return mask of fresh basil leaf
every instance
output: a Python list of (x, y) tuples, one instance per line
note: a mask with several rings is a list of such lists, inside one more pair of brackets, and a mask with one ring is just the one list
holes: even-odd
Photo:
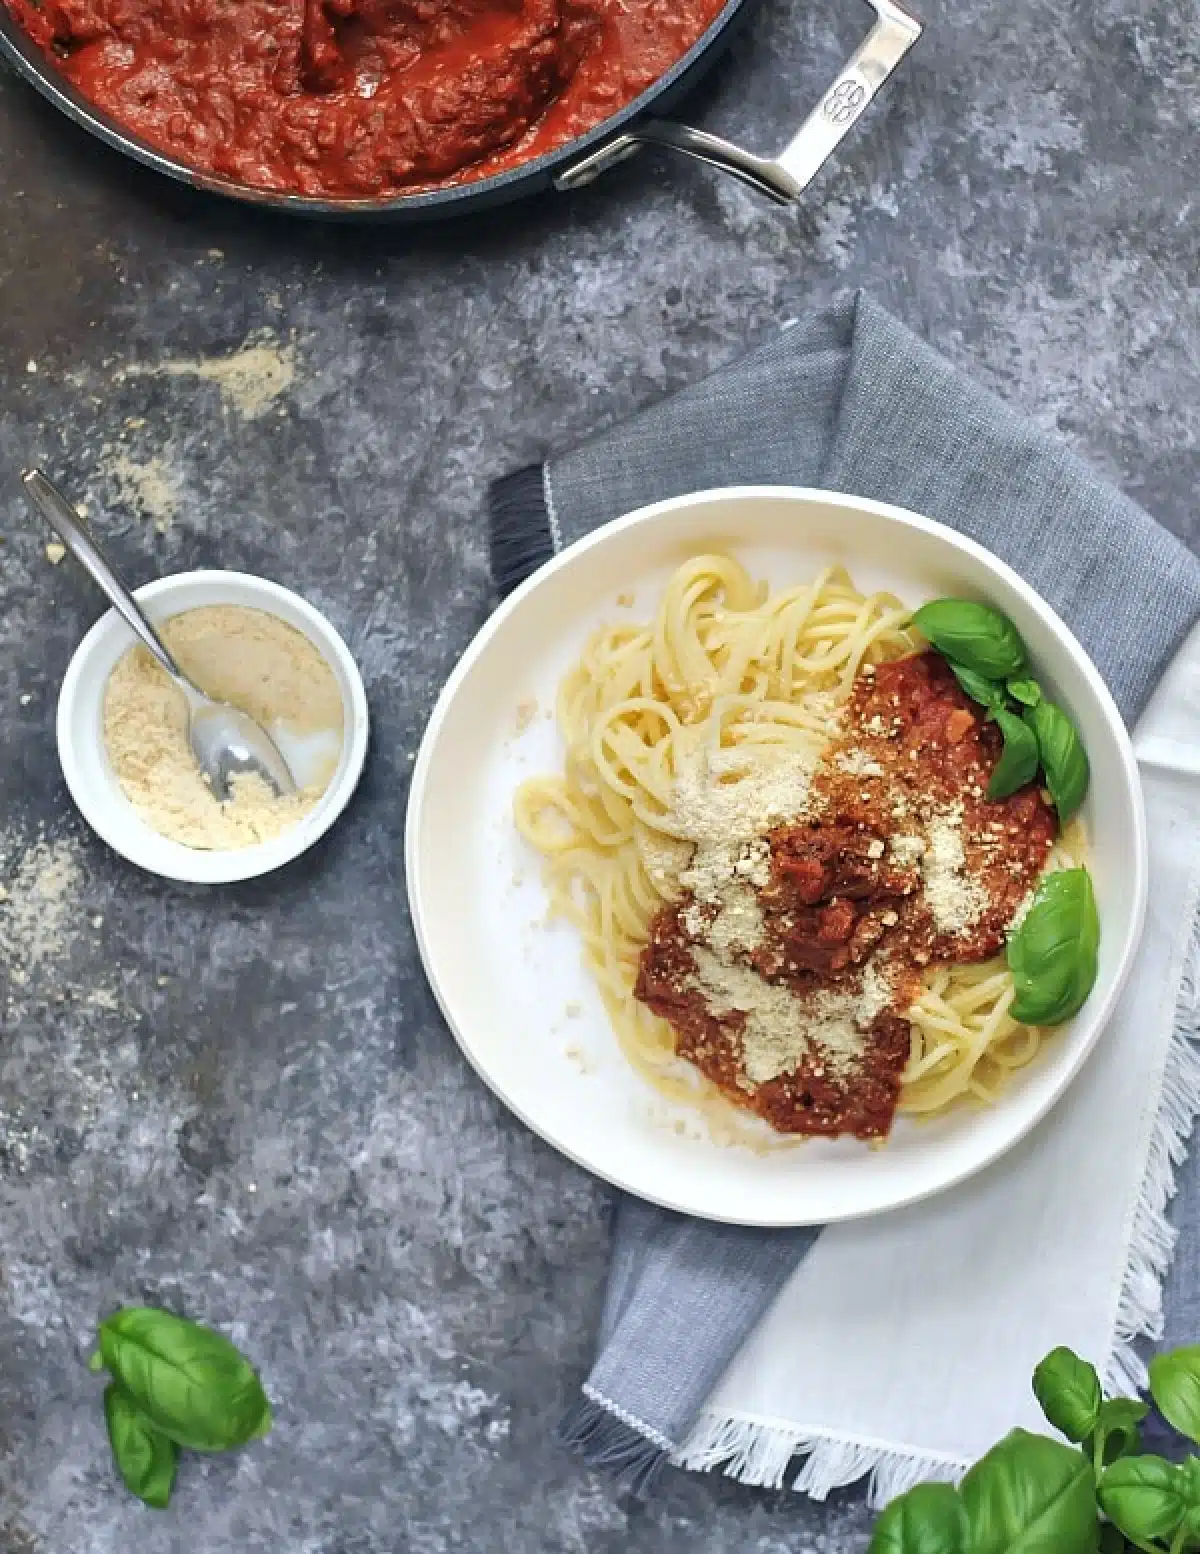
[(1008, 695), (1018, 702), (1028, 707), (1033, 707), (1038, 705), (1042, 699), (1041, 687), (1036, 680), (1028, 677), (1008, 679), (1006, 686)]
[(1148, 1405), (1134, 1399), (1116, 1398), (1102, 1402), (1095, 1425), (1095, 1460), (1100, 1467), (1106, 1466), (1119, 1458), (1136, 1454), (1140, 1451), (1141, 1443), (1140, 1425), (1150, 1411)]
[(997, 707), (1004, 707), (1005, 699), (1003, 687), (995, 681), (947, 660), (950, 668), (960, 686), (969, 697), (993, 713)]
[(1101, 1384), (1095, 1368), (1066, 1347), (1060, 1347), (1048, 1354), (1035, 1369), (1032, 1388), (1047, 1420), (1069, 1440), (1076, 1443), (1082, 1443), (1095, 1430), (1102, 1403)]
[(921, 1484), (891, 1503), (877, 1521), (867, 1554), (967, 1554), (967, 1516), (961, 1497), (951, 1485), (939, 1483)]
[(1200, 1543), (1200, 1506), (1192, 1505), (1185, 1515), (1182, 1525), (1182, 1529), (1185, 1535), (1184, 1548), (1195, 1549)]
[(1090, 779), (1090, 765), (1078, 733), (1068, 716), (1054, 704), (1043, 700), (1025, 711), (1025, 719), (1036, 737), (1041, 764), (1046, 774), (1046, 782), (1059, 814), (1061, 823), (1065, 825), (1078, 809), (1086, 794)]
[(1200, 1460), (1193, 1456), (1184, 1460), (1179, 1466), (1184, 1488), (1183, 1490), (1185, 1498), (1193, 1509), (1200, 1509)]
[(990, 778), (987, 793), (988, 799), (999, 800), (1008, 797), (1032, 781), (1037, 773), (1039, 758), (1037, 739), (1022, 718), (998, 705), (993, 714), (1004, 739), (1003, 750)]
[(1177, 1431), (1194, 1441), (1200, 1442), (1200, 1346), (1189, 1346), (1157, 1356), (1150, 1362), (1149, 1371), (1151, 1393), (1160, 1412)]
[(1099, 921), (1090, 877), (1086, 869), (1079, 868), (1046, 874), (1038, 885), (1032, 906), (1007, 942), (1007, 958), (1017, 991), (1010, 1011), (1014, 1019), (1030, 1025), (1057, 1025), (1072, 1017), (1084, 1004), (1095, 982), (1098, 968)]
[(238, 1447), (267, 1432), (272, 1421), (269, 1406), (256, 1372), (228, 1339), (214, 1331), (155, 1308), (124, 1308), (103, 1322), (99, 1330), (101, 1352), (108, 1369), (153, 1425), (179, 1445), (201, 1451), (219, 1451)]
[(930, 602), (915, 611), (912, 624), (940, 652), (953, 663), (989, 679), (1002, 680), (1020, 675), (1026, 664), (1026, 650), (1017, 630), (1006, 616), (989, 606), (963, 599), (947, 598)]
[(105, 1390), (103, 1399), (109, 1437), (116, 1466), (127, 1488), (137, 1497), (153, 1508), (164, 1509), (168, 1506), (176, 1474), (178, 1451), (177, 1445), (155, 1427), (117, 1383), (111, 1382)]
[(968, 1517), (970, 1554), (1095, 1554), (1098, 1544), (1098, 1521), (1095, 1492), (1090, 1465), (1079, 1451), (1056, 1440), (1015, 1429), (967, 1473), (960, 1490)]
[(1158, 1456), (1122, 1458), (1105, 1470), (1099, 1482), (1098, 1495), (1103, 1512), (1133, 1542), (1172, 1538), (1180, 1526), (1188, 1507), (1184, 1497), (1182, 1478), (1178, 1468)]

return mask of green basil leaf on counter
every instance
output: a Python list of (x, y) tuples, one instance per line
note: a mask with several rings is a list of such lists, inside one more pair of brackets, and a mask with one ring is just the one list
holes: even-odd
[(256, 1371), (229, 1340), (215, 1331), (154, 1308), (124, 1308), (105, 1320), (99, 1328), (100, 1349), (106, 1368), (153, 1425), (180, 1446), (207, 1452), (236, 1448), (267, 1433), (271, 1426), (271, 1411)]
[(1039, 763), (1039, 752), (1037, 738), (1021, 717), (1001, 706), (997, 706), (992, 713), (1004, 738), (1003, 750), (990, 778), (987, 793), (988, 799), (999, 800), (1008, 797), (1035, 779)]
[(994, 681), (947, 660), (950, 668), (962, 689), (968, 696), (988, 709), (991, 714), (1005, 705), (1005, 695), (1003, 686)]
[(1139, 1454), (1141, 1446), (1141, 1424), (1149, 1412), (1149, 1406), (1137, 1400), (1125, 1398), (1115, 1398), (1104, 1401), (1100, 1408), (1094, 1431), (1094, 1457), (1097, 1470), (1122, 1457)]
[(889, 1505), (877, 1522), (866, 1554), (968, 1554), (968, 1528), (966, 1510), (960, 1495), (950, 1484), (928, 1483), (919, 1485)]
[(1042, 699), (1042, 694), (1040, 686), (1036, 680), (1027, 677), (1008, 679), (1006, 686), (1008, 695), (1018, 702), (1028, 707), (1033, 707), (1038, 705)]
[(934, 647), (953, 663), (989, 679), (1002, 680), (1021, 675), (1028, 659), (1024, 645), (1011, 620), (992, 607), (968, 600), (947, 598), (929, 602), (914, 613), (912, 624)]
[(1145, 1546), (1145, 1541), (1169, 1539), (1177, 1532), (1188, 1509), (1180, 1470), (1162, 1458), (1151, 1456), (1123, 1458), (1105, 1470), (1098, 1485), (1098, 1498), (1104, 1512), (1126, 1537)]
[(1049, 1353), (1036, 1368), (1033, 1378), (1033, 1391), (1048, 1421), (1072, 1442), (1081, 1443), (1095, 1430), (1103, 1399), (1099, 1377), (1094, 1367), (1065, 1346)]
[(134, 1495), (155, 1509), (164, 1509), (168, 1506), (174, 1482), (178, 1459), (178, 1446), (155, 1427), (117, 1383), (111, 1382), (105, 1390), (103, 1401), (109, 1437), (115, 1463), (125, 1485)]
[(960, 1488), (969, 1524), (968, 1547), (972, 1554), (1095, 1554), (1098, 1544), (1098, 1522), (1095, 1490), (1090, 1464), (1078, 1450), (1055, 1440), (1018, 1429), (1011, 1432), (967, 1473)]
[(1084, 867), (1046, 874), (1039, 883), (1034, 900), (1019, 927), (1007, 939), (1007, 961), (1014, 978), (1016, 994), (1010, 1010), (1014, 1019), (1030, 1025), (1057, 1025), (1072, 1017), (1082, 1007), (1096, 980), (1098, 964), (1099, 922), (1090, 876)]
[(1160, 1412), (1175, 1429), (1193, 1441), (1200, 1442), (1200, 1346), (1189, 1346), (1154, 1357), (1149, 1367), (1151, 1393)]
[(1086, 794), (1090, 778), (1090, 768), (1087, 756), (1077, 731), (1068, 716), (1053, 703), (1043, 700), (1026, 711), (1025, 719), (1036, 736), (1041, 764), (1045, 772), (1047, 785), (1064, 826), (1078, 809)]

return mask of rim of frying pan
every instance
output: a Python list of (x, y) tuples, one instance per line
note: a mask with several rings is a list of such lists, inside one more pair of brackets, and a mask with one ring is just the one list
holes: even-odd
[(327, 217), (361, 217), (444, 211), (448, 215), (473, 202), (494, 203), (508, 193), (517, 194), (519, 184), (544, 178), (623, 130), (665, 95), (718, 46), (737, 15), (754, 0), (728, 0), (700, 38), (667, 72), (624, 108), (585, 134), (552, 151), (486, 178), (472, 179), (430, 191), (379, 198), (347, 199), (307, 197), (258, 188), (190, 167), (129, 132), (83, 96), (56, 70), (52, 59), (24, 31), (4, 3), (0, 0), (0, 56), (67, 118), (115, 150), (176, 181), (247, 204), (300, 215)]

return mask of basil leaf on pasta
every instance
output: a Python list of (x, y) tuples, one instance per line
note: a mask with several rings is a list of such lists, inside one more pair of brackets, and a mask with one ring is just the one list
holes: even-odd
[(1095, 982), (1098, 968), (1099, 920), (1090, 876), (1084, 867), (1047, 874), (1042, 878), (1029, 911), (1007, 942), (1007, 961), (1014, 978), (1015, 996), (1010, 1010), (1014, 1019), (1030, 1025), (1057, 1025), (1071, 1018), (1083, 1006)]
[(989, 799), (998, 800), (1008, 797), (1035, 779), (1038, 768), (1038, 742), (1032, 731), (1019, 716), (999, 705), (992, 712), (1004, 738), (1003, 751), (990, 779), (987, 794)]
[(975, 601), (947, 598), (930, 602), (915, 612), (911, 622), (921, 634), (951, 662), (989, 679), (1002, 680), (1021, 675), (1027, 661), (1025, 646), (1013, 623), (998, 610)]
[(997, 708), (1003, 707), (1005, 703), (1004, 688), (995, 681), (947, 660), (950, 668), (963, 691), (975, 701), (987, 708), (990, 714), (994, 714)]
[(1028, 707), (1035, 707), (1042, 699), (1042, 693), (1039, 683), (1033, 678), (1025, 677), (1021, 678), (1010, 678), (1006, 683), (1006, 689), (1009, 696), (1016, 701)]
[(1041, 763), (1046, 775), (1046, 782), (1064, 826), (1078, 809), (1086, 794), (1090, 778), (1090, 768), (1087, 756), (1077, 731), (1068, 716), (1055, 704), (1043, 700), (1025, 712), (1025, 719), (1036, 738)]

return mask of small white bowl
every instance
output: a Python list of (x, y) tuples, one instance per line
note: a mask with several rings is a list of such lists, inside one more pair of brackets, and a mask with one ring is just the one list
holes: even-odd
[(305, 635), (328, 664), (338, 684), (344, 711), (342, 750), (335, 773), (319, 803), (292, 828), (272, 840), (241, 849), (213, 851), (192, 848), (166, 838), (147, 824), (125, 794), (110, 763), (103, 728), (104, 693), (113, 669), (138, 639), (112, 609), (89, 630), (70, 662), (60, 693), (57, 712), (57, 739), (61, 765), (70, 793), (87, 822), (118, 853), (149, 872), (186, 883), (225, 884), (261, 876), (297, 858), (325, 834), (344, 810), (359, 781), (368, 744), (369, 716), (362, 676), (342, 637), (314, 607), (281, 585), (248, 574), (217, 570), (185, 572), (157, 580), (135, 591), (135, 597), (153, 624), (202, 606), (239, 606), (269, 613)]

